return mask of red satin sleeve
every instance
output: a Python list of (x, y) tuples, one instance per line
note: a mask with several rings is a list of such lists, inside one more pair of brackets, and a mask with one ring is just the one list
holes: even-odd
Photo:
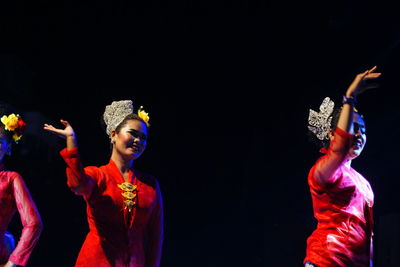
[(23, 228), (20, 239), (15, 249), (12, 253), (9, 258), (10, 261), (18, 265), (25, 266), (34, 248), (38, 241), (43, 227), (41, 219), (39, 213), (35, 204), (32, 199), (28, 190), (21, 176), (17, 175), (14, 179), (12, 184), (14, 197), (18, 211), (19, 212)]
[(334, 134), (334, 138), (331, 142), (327, 154), (321, 157), (310, 171), (309, 179), (309, 183), (312, 189), (319, 191), (323, 190), (335, 183), (339, 177), (335, 175), (336, 170), (343, 164), (346, 159), (348, 150), (350, 146), (353, 135), (337, 127)]
[(155, 206), (146, 229), (147, 234), (145, 235), (146, 241), (145, 249), (146, 257), (146, 267), (158, 267), (160, 264), (162, 252), (162, 245), (164, 237), (164, 229), (163, 204), (161, 192), (159, 184), (156, 179), (156, 189)]
[(60, 155), (62, 156), (67, 165), (66, 171), (67, 179), (67, 185), (75, 194), (80, 195), (87, 197), (90, 196), (93, 189), (94, 182), (92, 178), (87, 174), (82, 166), (79, 156), (78, 149), (77, 147), (72, 149), (68, 149), (66, 148), (60, 151)]

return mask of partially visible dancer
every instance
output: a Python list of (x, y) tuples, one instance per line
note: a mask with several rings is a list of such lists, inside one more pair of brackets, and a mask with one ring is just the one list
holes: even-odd
[[(11, 155), (11, 150), (13, 143), (17, 143), (21, 138), (23, 134), (25, 123), (19, 115), (12, 112), (10, 106), (5, 103), (0, 103), (0, 116), (1, 120), (0, 125), (0, 267), (26, 266), (29, 258), (39, 239), (42, 229), (42, 222), (36, 206), (22, 177), (19, 173), (7, 169), (3, 161), (5, 155)], [(18, 210), (23, 227), (20, 239), (14, 249), (13, 237), (6, 231), (12, 218)]]
[(308, 129), (321, 144), (321, 152), (326, 154), (319, 158), (309, 172), (308, 181), (312, 199), (314, 215), (318, 222), (317, 227), (307, 239), (307, 248), (304, 263), (307, 267), (317, 266), (322, 267), (359, 267), (372, 266), (372, 256), (373, 217), (372, 208), (374, 201), (374, 195), (369, 183), (363, 176), (351, 167), (352, 161), (360, 155), (366, 143), (366, 130), (363, 118), (355, 107), (357, 103), (357, 96), (369, 89), (378, 87), (376, 81), (382, 74), (375, 72), (377, 67), (373, 68), (357, 75), (345, 93), (341, 107), (335, 107), (335, 103), (327, 97), (322, 102), (319, 113), (310, 109)]
[(87, 218), (89, 225), (89, 232), (81, 249), (75, 266), (84, 267), (158, 267), (160, 263), (163, 239), (163, 204), (159, 184), (156, 178), (138, 170), (134, 164), (135, 160), (141, 156), (145, 149), (148, 141), (149, 117), (145, 111), (140, 109), (134, 114), (132, 100), (113, 101), (105, 109), (103, 117), (106, 126), (106, 132), (109, 136), (112, 149), (111, 157), (108, 164), (99, 167), (91, 166), (83, 168), (79, 156), (76, 136), (72, 127), (67, 121), (61, 120), (65, 129), (58, 129), (45, 123), (44, 129), (66, 138), (66, 148), (60, 152), (67, 165), (67, 184), (74, 193), (83, 197), (87, 206)]

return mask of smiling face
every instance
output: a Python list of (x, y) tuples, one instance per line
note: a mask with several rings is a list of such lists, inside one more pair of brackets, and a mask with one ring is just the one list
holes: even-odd
[(148, 132), (147, 125), (143, 122), (135, 119), (131, 119), (126, 121), (124, 125), (117, 130), (119, 132), (113, 131), (112, 135), (113, 149), (113, 154), (115, 153), (119, 156), (126, 160), (134, 160), (138, 158), (143, 153), (145, 149), (147, 144), (147, 140)]
[(351, 146), (348, 153), (351, 160), (357, 157), (361, 154), (361, 153), (366, 143), (367, 138), (366, 133), (365, 123), (363, 119), (358, 113), (354, 113), (353, 122), (353, 131), (354, 135)]

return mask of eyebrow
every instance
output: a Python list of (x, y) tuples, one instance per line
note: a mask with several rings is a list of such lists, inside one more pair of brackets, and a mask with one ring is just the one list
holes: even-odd
[(137, 130), (133, 129), (129, 129), (128, 132), (133, 132), (140, 135), (144, 136), (146, 139), (148, 135), (147, 134)]
[(135, 129), (130, 129), (127, 131), (131, 131), (143, 134), (146, 134), (141, 131), (139, 131)]
[(366, 127), (365, 124), (360, 124), (356, 122), (353, 123), (356, 125), (357, 125), (358, 129), (362, 129), (362, 130), (366, 131)]

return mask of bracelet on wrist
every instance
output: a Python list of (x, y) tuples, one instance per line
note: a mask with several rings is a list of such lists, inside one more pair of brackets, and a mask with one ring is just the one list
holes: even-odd
[(342, 105), (343, 104), (348, 104), (354, 107), (357, 103), (357, 99), (354, 97), (348, 97), (345, 95), (343, 95)]

